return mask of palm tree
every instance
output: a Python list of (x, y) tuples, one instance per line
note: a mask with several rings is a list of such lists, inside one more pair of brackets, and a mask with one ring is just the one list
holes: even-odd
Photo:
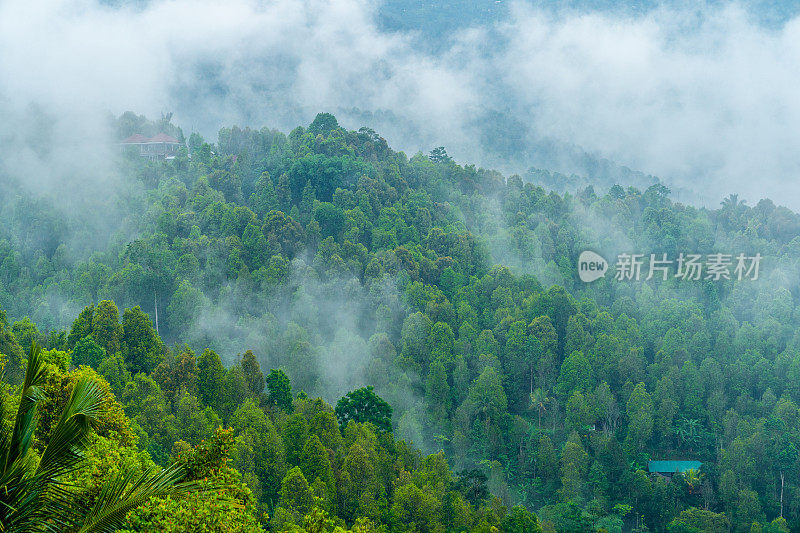
[(745, 203), (745, 201), (739, 202), (738, 198), (738, 194), (731, 194), (721, 202), (722, 209), (727, 210), (734, 210)]
[(182, 463), (176, 463), (162, 470), (152, 469), (138, 476), (130, 469), (124, 469), (103, 486), (96, 501), (91, 505), (82, 498), (78, 487), (62, 481), (65, 476), (78, 470), (85, 458), (91, 430), (105, 415), (109, 398), (97, 380), (85, 376), (75, 383), (70, 396), (40, 458), (31, 450), (38, 421), (36, 414), (37, 406), (44, 398), (41, 388), (46, 379), (46, 367), (39, 347), (33, 342), (28, 356), (27, 367), (18, 408), (12, 425), (6, 419), (5, 402), (0, 400), (0, 532), (37, 532), (41, 531), (112, 532), (121, 527), (128, 512), (144, 503), (151, 497), (180, 494), (198, 488), (194, 482), (185, 482), (186, 468)]
[(700, 488), (701, 483), (704, 477), (704, 474), (695, 469), (688, 469), (684, 474), (684, 478), (689, 488), (689, 492), (693, 493)]
[(546, 404), (549, 403), (550, 399), (547, 395), (545, 390), (541, 388), (537, 388), (530, 394), (531, 404), (531, 408), (537, 409), (538, 413), (538, 429), (541, 430), (541, 423), (542, 413), (547, 411)]
[(737, 194), (731, 194), (721, 202), (721, 209), (719, 210), (719, 214), (723, 221), (729, 228), (740, 222), (740, 215), (746, 208), (746, 200), (739, 200)]

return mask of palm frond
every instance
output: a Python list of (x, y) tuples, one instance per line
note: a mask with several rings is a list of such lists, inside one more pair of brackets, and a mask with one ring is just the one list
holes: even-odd
[(52, 479), (73, 471), (84, 458), (90, 431), (92, 425), (97, 423), (104, 412), (108, 399), (107, 394), (96, 380), (84, 376), (74, 384), (70, 397), (44, 451), (36, 473)]
[(147, 502), (149, 498), (181, 494), (200, 489), (199, 485), (194, 481), (187, 482), (183, 481), (186, 477), (186, 467), (181, 463), (176, 463), (162, 470), (150, 469), (136, 478), (135, 472), (131, 469), (120, 472), (115, 478), (106, 483), (94, 506), (88, 513), (79, 533), (112, 533), (123, 526), (125, 518), (129, 512)]
[(185, 464), (177, 463), (163, 470), (149, 470), (139, 476), (131, 469), (121, 472), (104, 485), (97, 500), (91, 508), (83, 504), (73, 485), (62, 481), (64, 475), (76, 470), (85, 458), (92, 426), (96, 425), (108, 408), (109, 397), (98, 381), (89, 377), (80, 378), (75, 384), (38, 464), (35, 464), (35, 454), (28, 454), (37, 423), (36, 409), (43, 396), (40, 386), (46, 380), (46, 368), (39, 348), (35, 343), (31, 346), (22, 394), (12, 430), (4, 420), (5, 409), (0, 401), (0, 518), (0, 532), (52, 531), (113, 532), (121, 526), (128, 512), (144, 503), (151, 497), (175, 495), (199, 489), (198, 483), (183, 481), (188, 477)]
[(5, 451), (4, 471), (9, 469), (19, 459), (25, 457), (31, 445), (36, 426), (34, 422), (36, 414), (36, 408), (38, 404), (44, 397), (39, 387), (46, 378), (44, 361), (41, 356), (41, 348), (33, 341), (29, 352), (26, 373), (19, 406), (10, 440)]
[[(6, 407), (0, 404), (0, 418), (3, 426), (0, 430), (0, 444), (2, 452), (0, 483), (2, 490), (0, 497), (0, 528), (4, 531), (21, 531), (38, 530), (45, 525), (62, 531), (75, 525), (74, 515), (66, 510), (59, 500), (73, 506), (65, 490), (60, 490), (60, 484), (56, 478), (54, 469), (42, 468), (42, 462), (36, 467), (36, 460), (29, 452), (37, 425), (37, 409), (44, 396), (40, 388), (47, 377), (45, 362), (41, 355), (41, 348), (34, 342), (29, 350), (26, 372), (18, 408), (12, 429), (7, 426), (4, 417)], [(60, 494), (61, 498), (52, 496)], [(95, 414), (90, 407), (89, 412)]]
[[(11, 437), (11, 429), (9, 424), (6, 419), (6, 407), (3, 395), (1, 395), (0, 398), (0, 469), (5, 469), (7, 453), (10, 447)], [(3, 375), (0, 375), (0, 380), (2, 380)]]

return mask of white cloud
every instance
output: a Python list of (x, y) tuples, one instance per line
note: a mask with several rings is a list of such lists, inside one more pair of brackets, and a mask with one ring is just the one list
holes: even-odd
[[(411, 34), (381, 32), (375, 5), (365, 1), (278, 0), (270, 2), (235, 0), (224, 2), (172, 0), (150, 2), (142, 7), (110, 7), (91, 1), (0, 2), (0, 107), (6, 116), (22, 117), (31, 103), (62, 118), (60, 131), (98, 127), (100, 112), (132, 110), (152, 116), (174, 110), (177, 123), (211, 136), (222, 125), (276, 126), (287, 129), (310, 120), (317, 111), (335, 111), (348, 127), (359, 127), (359, 115), (346, 112), (352, 109), (384, 113), (373, 121), (393, 145), (412, 151), (443, 144), (463, 162), (498, 162), (484, 150), (484, 112), (501, 111), (529, 127), (532, 138), (548, 137), (575, 144), (592, 153), (695, 188), (717, 200), (731, 192), (741, 192), (753, 203), (764, 195), (800, 208), (798, 170), (800, 102), (795, 95), (800, 79), (800, 19), (769, 29), (751, 20), (745, 10), (733, 5), (687, 9), (661, 8), (641, 16), (571, 11), (553, 13), (514, 3), (506, 19), (494, 26), (462, 30), (439, 56), (420, 50)], [(0, 128), (0, 137), (15, 130), (13, 119)]]
[(798, 165), (800, 103), (792, 94), (800, 81), (799, 61), (800, 25), (795, 19), (779, 30), (768, 30), (751, 22), (742, 9), (730, 5), (723, 9), (705, 10), (694, 16), (662, 9), (637, 19), (619, 19), (603, 14), (573, 15), (556, 21), (537, 11), (519, 8), (506, 31), (510, 47), (503, 55), (504, 72), (520, 106), (530, 105), (539, 129), (629, 165), (684, 182), (700, 178), (721, 195), (739, 189), (756, 199), (764, 192), (788, 202), (787, 188), (793, 205), (800, 205), (800, 190), (791, 183), (800, 169)]

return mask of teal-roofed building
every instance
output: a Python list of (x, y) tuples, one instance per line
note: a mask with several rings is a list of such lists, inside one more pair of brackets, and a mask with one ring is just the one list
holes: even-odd
[(648, 462), (648, 471), (651, 473), (667, 476), (671, 476), (676, 473), (684, 473), (690, 470), (694, 470), (699, 471), (702, 465), (702, 462), (694, 460), (656, 460)]

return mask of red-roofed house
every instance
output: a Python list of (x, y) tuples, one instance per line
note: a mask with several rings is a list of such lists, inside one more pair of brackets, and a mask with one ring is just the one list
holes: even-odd
[(122, 144), (142, 144), (147, 143), (149, 139), (143, 135), (139, 134), (134, 134), (122, 141)]
[(138, 147), (140, 156), (153, 160), (164, 159), (173, 159), (177, 153), (182, 143), (177, 139), (163, 133), (160, 133), (150, 139), (140, 134), (134, 134), (124, 140), (120, 143), (123, 147)]

